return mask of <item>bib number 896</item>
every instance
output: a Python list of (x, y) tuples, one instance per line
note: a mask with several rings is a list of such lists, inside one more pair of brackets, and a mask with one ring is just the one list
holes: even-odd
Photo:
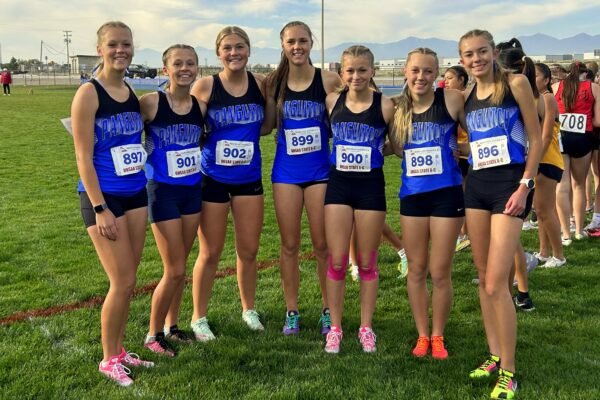
[(479, 149), (478, 148), (478, 153), (479, 159), (483, 159), (488, 158), (491, 156), (496, 157), (499, 155), (499, 150), (497, 145), (494, 145), (490, 147), (483, 147)]

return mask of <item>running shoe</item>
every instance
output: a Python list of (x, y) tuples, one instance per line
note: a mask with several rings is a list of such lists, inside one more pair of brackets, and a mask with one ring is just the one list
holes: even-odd
[(260, 319), (259, 315), (256, 311), (251, 309), (252, 310), (247, 310), (242, 313), (242, 318), (250, 330), (257, 331), (264, 331), (264, 327), (260, 321)]
[(499, 376), (497, 380), (496, 385), (491, 394), (491, 399), (514, 399), (516, 390), (518, 385), (513, 373), (500, 368), (499, 372)]
[(419, 336), (416, 345), (412, 351), (412, 354), (417, 357), (422, 357), (427, 356), (430, 345), (430, 341), (429, 337)]
[(129, 376), (131, 371), (126, 367), (122, 364), (118, 356), (115, 356), (105, 362), (104, 361), (100, 362), (99, 367), (99, 371), (106, 376), (114, 381), (121, 386), (125, 387), (129, 386), (133, 384), (133, 380)]
[(122, 348), (121, 355), (120, 353), (119, 358), (122, 364), (133, 367), (141, 367), (150, 368), (154, 367), (154, 363), (150, 361), (141, 360), (138, 354), (134, 353), (127, 353), (125, 349), (126, 348)]
[(576, 233), (574, 236), (574, 239), (578, 241), (582, 240), (588, 237), (588, 234), (585, 230), (580, 233)]
[(359, 330), (358, 336), (364, 352), (367, 353), (371, 353), (376, 352), (376, 336), (373, 331), (370, 327), (363, 326)]
[(431, 353), (433, 358), (440, 360), (444, 360), (448, 358), (448, 353), (444, 345), (444, 336), (431, 336)]
[(408, 273), (408, 263), (407, 258), (405, 253), (400, 254), (400, 261), (397, 266), (397, 268), (400, 273), (401, 274), (397, 277), (400, 279), (405, 279)]
[(537, 229), (537, 226), (532, 223), (528, 220), (524, 222), (522, 228), (523, 231), (527, 231)]
[(592, 221), (583, 229), (586, 231), (591, 231), (600, 229), (600, 219), (592, 219)]
[(527, 274), (528, 274), (537, 266), (539, 262), (538, 258), (533, 255), (533, 254), (526, 252), (525, 251), (525, 255), (527, 267)]
[(164, 333), (166, 338), (170, 340), (178, 342), (187, 344), (192, 343), (192, 339), (187, 333), (180, 329), (179, 329), (177, 325), (172, 325), (174, 326), (164, 328)]
[(298, 311), (293, 310), (286, 313), (286, 319), (285, 324), (283, 328), (283, 335), (294, 335), (299, 334), (300, 328), (300, 317)]
[(589, 231), (588, 234), (590, 237), (600, 237), (600, 229), (597, 230)]
[(331, 321), (329, 308), (325, 308), (322, 313), (320, 318), (321, 328), (321, 334), (323, 335), (327, 335), (331, 329)]
[(215, 339), (215, 336), (211, 330), (206, 317), (203, 317), (191, 323), (191, 327), (193, 331), (196, 340), (202, 342), (207, 342)]
[(360, 279), (358, 267), (357, 265), (351, 265), (350, 269), (351, 273), (351, 277), (353, 281), (357, 282), (361, 280)]
[(326, 336), (325, 352), (332, 354), (336, 354), (339, 353), (341, 340), (343, 339), (343, 333), (339, 327), (332, 326), (329, 332)]
[(529, 297), (524, 298), (526, 299), (521, 300), (520, 301), (516, 295), (513, 299), (515, 304), (517, 308), (525, 312), (530, 312), (536, 309), (531, 298)]
[(544, 256), (539, 252), (534, 252), (533, 255), (535, 257), (541, 262), (545, 262), (549, 260), (552, 257), (550, 256)]
[(464, 249), (465, 249), (470, 246), (470, 240), (467, 235), (463, 235), (465, 236), (459, 236), (456, 243), (455, 252), (459, 252)]
[(547, 260), (544, 264), (540, 265), (540, 268), (558, 268), (564, 266), (566, 263), (566, 257), (561, 260), (553, 256)]
[(163, 332), (161, 332), (156, 334), (156, 336), (148, 336), (144, 344), (144, 347), (153, 352), (157, 354), (162, 355), (169, 357), (175, 357), (175, 351), (166, 340)]
[(498, 370), (500, 363), (500, 357), (490, 354), (488, 358), (478, 367), (469, 373), (469, 377), (473, 379), (489, 378), (490, 376)]
[(561, 238), (562, 244), (564, 246), (570, 246), (572, 244), (572, 240), (569, 238)]

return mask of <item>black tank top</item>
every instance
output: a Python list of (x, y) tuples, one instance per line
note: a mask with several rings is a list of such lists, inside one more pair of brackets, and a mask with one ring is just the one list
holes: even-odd
[(94, 85), (98, 97), (99, 105), (98, 109), (96, 113), (96, 118), (109, 116), (126, 112), (140, 112), (140, 107), (139, 102), (133, 91), (129, 85), (125, 83), (129, 91), (129, 96), (125, 102), (119, 102), (112, 98), (100, 83), (95, 79), (91, 79), (90, 82)]

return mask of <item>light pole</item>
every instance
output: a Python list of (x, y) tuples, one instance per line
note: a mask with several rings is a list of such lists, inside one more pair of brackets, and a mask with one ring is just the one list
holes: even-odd
[(69, 52), (69, 45), (71, 42), (70, 35), (72, 31), (66, 31), (63, 31), (65, 36), (64, 40), (66, 44), (67, 50), (67, 55), (68, 75), (68, 81), (70, 85), (71, 83), (71, 68)]
[(324, 29), (324, 1), (326, 0), (321, 0), (321, 66), (324, 70), (325, 68), (325, 58)]

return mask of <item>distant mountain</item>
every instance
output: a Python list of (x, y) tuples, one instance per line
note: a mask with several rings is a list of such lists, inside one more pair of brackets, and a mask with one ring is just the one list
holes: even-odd
[[(434, 38), (419, 38), (411, 36), (398, 41), (386, 43), (343, 43), (326, 49), (326, 62), (332, 62), (339, 61), (343, 50), (354, 44), (362, 44), (370, 48), (374, 54), (376, 60), (400, 58), (405, 58), (408, 52), (417, 47), (428, 47), (437, 52), (439, 57), (458, 57), (458, 45), (457, 41)], [(518, 36), (527, 54), (532, 55), (561, 54), (568, 54), (590, 52), (596, 49), (600, 49), (600, 35), (593, 36), (583, 33), (567, 38), (559, 39), (539, 33), (528, 36)], [(281, 52), (280, 48), (252, 48), (250, 64), (275, 64), (279, 62)], [(144, 64), (153, 67), (162, 67), (161, 52), (151, 49), (141, 49), (136, 51), (133, 63)], [(220, 65), (214, 50), (199, 46), (195, 48), (198, 54), (200, 65)], [(312, 54), (313, 62), (320, 62), (320, 53), (317, 48)], [(511, 39), (509, 38), (496, 38), (497, 42)]]

